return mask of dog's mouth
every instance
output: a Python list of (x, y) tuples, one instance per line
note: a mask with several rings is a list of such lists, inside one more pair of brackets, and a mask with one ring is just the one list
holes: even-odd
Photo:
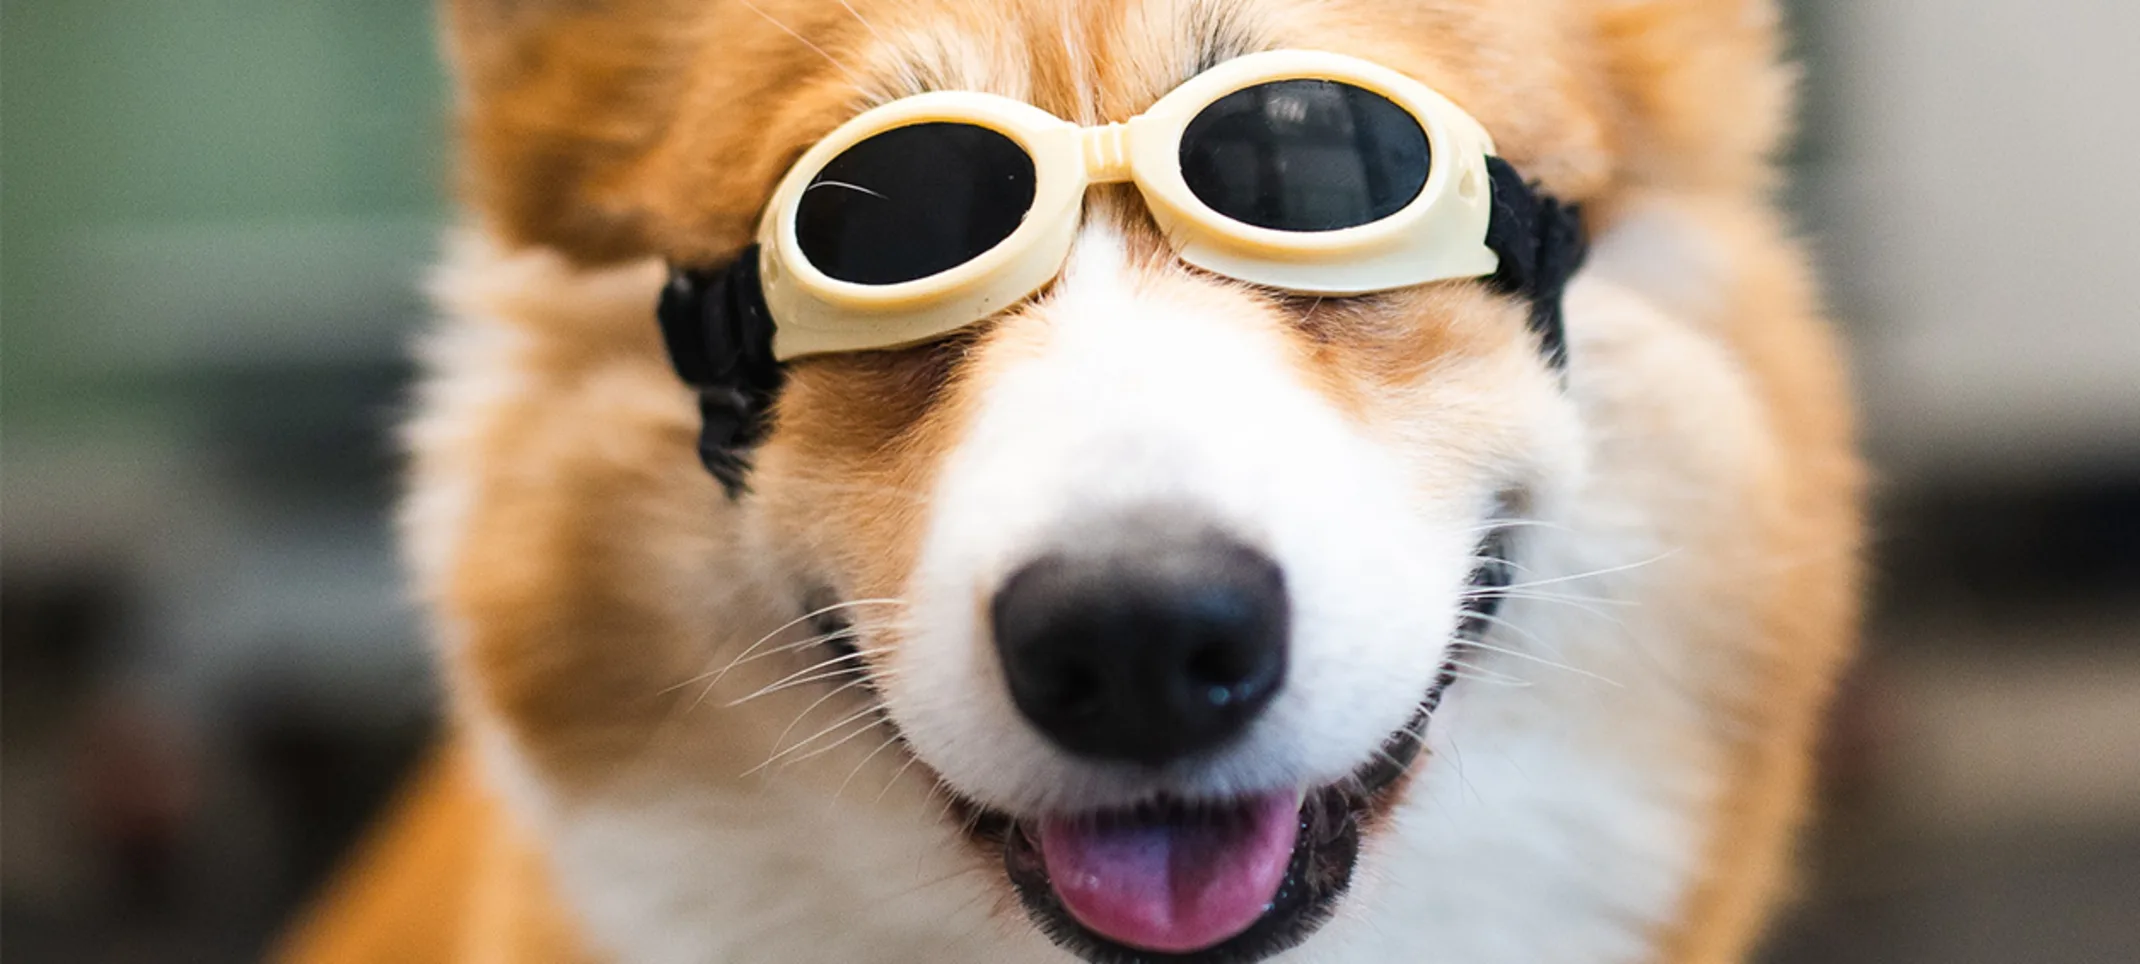
[[(1341, 782), (1306, 791), (1286, 790), (1212, 802), (1162, 799), (1130, 810), (1017, 820), (985, 810), (973, 813), (974, 836), (1001, 849), (1008, 876), (1031, 919), (1057, 944), (1092, 962), (1247, 962), (1262, 959), (1304, 941), (1329, 918), (1352, 878), (1363, 829), (1385, 813), (1398, 783), (1420, 752), (1428, 708), (1425, 704), (1410, 725), (1391, 735), (1373, 761)], [(1427, 702), (1431, 704), (1450, 675), (1445, 672)]]

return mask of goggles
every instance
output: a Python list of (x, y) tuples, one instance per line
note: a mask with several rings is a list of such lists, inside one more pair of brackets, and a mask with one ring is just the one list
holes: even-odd
[(990, 94), (947, 90), (902, 98), (857, 115), (811, 147), (780, 181), (761, 220), (757, 244), (724, 270), (676, 272), (663, 298), (660, 320), (678, 372), (700, 391), (707, 424), (700, 451), (733, 493), (741, 487), (742, 450), (754, 442), (786, 361), (814, 354), (899, 348), (938, 339), (992, 316), (1042, 289), (1059, 273), (1076, 235), (1088, 187), (1130, 182), (1181, 261), (1225, 277), (1298, 294), (1339, 297), (1462, 278), (1491, 278), (1497, 287), (1530, 298), (1543, 349), (1559, 364), (1559, 291), (1583, 255), (1575, 209), (1536, 194), (1495, 154), (1492, 140), (1475, 119), (1433, 89), (1385, 67), (1335, 53), (1286, 50), (1247, 55), (1209, 68), (1126, 122), (1084, 128), (1026, 103)]

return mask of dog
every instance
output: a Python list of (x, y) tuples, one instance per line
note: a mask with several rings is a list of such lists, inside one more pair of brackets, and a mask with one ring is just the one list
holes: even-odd
[[(1844, 369), (1803, 253), (1773, 203), (1794, 85), (1769, 0), (447, 0), (466, 217), (435, 280), (444, 318), (424, 341), (401, 533), (452, 695), (449, 744), (282, 952), (290, 962), (1138, 961), (1725, 962), (1745, 960), (1787, 887), (1823, 706), (1853, 643), (1861, 516)], [(1313, 52), (1475, 118), (1499, 165), (1492, 200), (1580, 217), (1580, 236), (1545, 237), (1569, 276), (1496, 283), (1532, 254), (1500, 247), (1497, 273), (1348, 291), (1306, 253), (1238, 269), (1198, 250), (1104, 139), (1179, 90), (1288, 50)], [(768, 206), (817, 145), (868, 111), (949, 90), (1085, 138), (1091, 175), (1062, 213), (982, 210), (1009, 231), (1062, 229), (1034, 284), (919, 336), (771, 359), (747, 322), (803, 330), (756, 299), (787, 289)], [(929, 243), (897, 223), (852, 242), (900, 258)], [(693, 362), (701, 317), (736, 324), (738, 343)], [(955, 159), (914, 164), (913, 178), (955, 178)]]

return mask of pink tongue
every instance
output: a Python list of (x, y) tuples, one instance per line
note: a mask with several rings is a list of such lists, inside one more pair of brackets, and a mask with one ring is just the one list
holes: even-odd
[(1266, 911), (1282, 880), (1296, 840), (1299, 816), (1294, 794), (1283, 792), (1244, 801), (1237, 812), (1141, 822), (1127, 820), (1046, 820), (1040, 828), (1039, 850), (1055, 891), (1066, 909), (1084, 926), (1118, 943), (1143, 950), (1178, 953), (1207, 949), (1243, 932)]

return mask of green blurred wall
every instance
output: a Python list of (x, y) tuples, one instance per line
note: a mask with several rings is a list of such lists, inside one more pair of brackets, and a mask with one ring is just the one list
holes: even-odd
[(153, 417), (221, 368), (254, 365), (333, 365), (395, 342), (412, 321), (413, 292), (439, 222), (447, 149), (443, 84), (427, 0), (8, 0), (0, 9), (0, 408), (10, 428), (64, 434), (115, 418)]

